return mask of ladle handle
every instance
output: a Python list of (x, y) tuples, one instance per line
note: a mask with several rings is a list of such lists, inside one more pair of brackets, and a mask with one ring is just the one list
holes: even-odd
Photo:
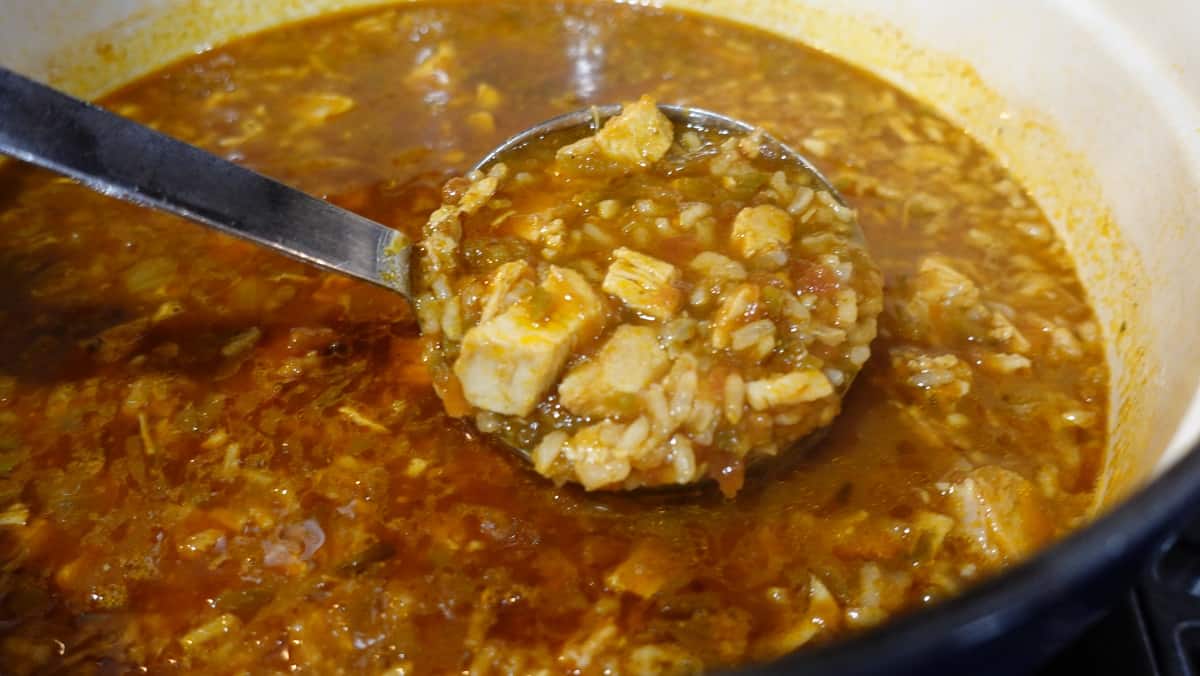
[(181, 216), (240, 237), (306, 262), (388, 287), (410, 298), (407, 241), (400, 233), (170, 137), (0, 67), (0, 152), (77, 180), (100, 193)]

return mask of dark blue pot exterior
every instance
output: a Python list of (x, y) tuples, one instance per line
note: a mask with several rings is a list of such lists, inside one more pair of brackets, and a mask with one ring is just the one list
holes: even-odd
[(944, 604), (907, 615), (863, 635), (815, 651), (799, 653), (737, 672), (747, 674), (833, 674), (845, 676), (969, 674), (973, 676), (1023, 674), (1043, 663), (1115, 603), (1164, 544), (1200, 507), (1200, 448), (1194, 448), (1183, 460), (1091, 525), (1047, 549), (1030, 560)]

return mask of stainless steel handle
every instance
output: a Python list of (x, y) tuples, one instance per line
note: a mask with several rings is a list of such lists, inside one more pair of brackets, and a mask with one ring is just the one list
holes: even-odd
[(303, 261), (384, 286), (410, 297), (408, 240), (400, 233), (153, 130), (0, 67), (0, 152), (73, 178), (103, 194), (173, 213), (248, 240)]

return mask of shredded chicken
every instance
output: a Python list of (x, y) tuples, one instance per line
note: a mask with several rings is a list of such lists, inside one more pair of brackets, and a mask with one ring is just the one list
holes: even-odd
[(658, 343), (656, 332), (645, 326), (621, 325), (612, 335), (595, 356), (568, 372), (559, 386), (560, 401), (570, 411), (579, 415), (598, 416), (628, 414), (635, 404), (638, 393), (665, 374), (670, 366), (666, 352)]
[(634, 310), (659, 319), (669, 319), (676, 313), (682, 298), (681, 292), (675, 285), (679, 279), (679, 271), (673, 265), (623, 247), (613, 253), (614, 259), (604, 279), (603, 290), (617, 297), (627, 306)]
[(629, 167), (645, 168), (662, 158), (671, 146), (674, 138), (673, 124), (659, 111), (655, 102), (649, 96), (644, 96), (636, 102), (625, 105), (621, 113), (607, 121), (599, 132), (558, 150), (558, 158), (574, 161), (583, 156), (598, 152), (610, 160)]
[(791, 216), (781, 208), (770, 205), (743, 208), (735, 217), (731, 237), (732, 243), (744, 259), (760, 258), (772, 267), (781, 267), (787, 260), (787, 246), (793, 239), (793, 225)]

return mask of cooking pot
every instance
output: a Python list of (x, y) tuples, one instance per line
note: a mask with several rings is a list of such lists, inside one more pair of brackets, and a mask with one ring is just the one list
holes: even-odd
[[(941, 110), (1001, 158), (1044, 208), (1073, 255), (1106, 334), (1112, 381), (1108, 483), (1098, 495), (1098, 517), (1091, 525), (956, 599), (892, 622), (857, 638), (757, 667), (761, 673), (1011, 673), (1036, 663), (1069, 639), (1118, 595), (1167, 536), (1200, 505), (1200, 357), (1200, 327), (1187, 307), (1200, 282), (1200, 232), (1191, 222), (1200, 211), (1200, 49), (1188, 27), (1200, 26), (1200, 4), (1155, 0), (1012, 0), (966, 3), (949, 0), (673, 0), (666, 3), (749, 23), (808, 43), (876, 73)], [(372, 4), (361, 0), (40, 0), (1, 0), (0, 63), (89, 98), (182, 56), (245, 33), (335, 9)]]

